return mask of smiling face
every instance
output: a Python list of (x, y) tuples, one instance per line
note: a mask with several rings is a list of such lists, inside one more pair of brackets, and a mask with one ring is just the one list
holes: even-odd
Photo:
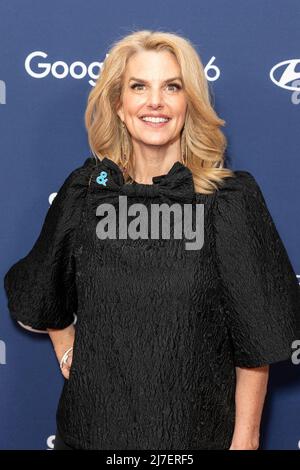
[[(119, 116), (126, 126), (130, 134), (134, 145), (147, 146), (161, 146), (170, 144), (180, 138), (180, 133), (184, 124), (187, 106), (187, 102), (182, 80), (179, 64), (173, 54), (167, 51), (142, 51), (131, 57), (127, 64), (123, 85), (122, 102), (117, 112)], [(149, 122), (153, 116), (167, 118), (167, 122)], [(147, 121), (142, 120), (142, 116), (148, 117)]]

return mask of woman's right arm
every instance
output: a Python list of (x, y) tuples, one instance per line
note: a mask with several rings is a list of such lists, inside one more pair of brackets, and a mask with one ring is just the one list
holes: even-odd
[[(54, 348), (55, 353), (57, 357), (59, 364), (64, 354), (69, 348), (73, 347), (75, 336), (75, 329), (74, 324), (72, 324), (63, 329), (53, 329), (47, 328), (48, 332)], [(70, 369), (72, 362), (72, 350), (71, 350), (68, 357), (67, 363), (62, 367), (61, 371), (63, 375), (66, 379), (69, 379), (69, 375)]]

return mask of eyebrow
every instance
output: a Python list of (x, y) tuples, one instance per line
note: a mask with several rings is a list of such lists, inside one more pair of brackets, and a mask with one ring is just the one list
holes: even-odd
[[(163, 81), (163, 83), (167, 83), (173, 81), (178, 80), (182, 81), (182, 78), (179, 76), (171, 78), (170, 78)], [(141, 82), (148, 83), (148, 81), (143, 79), (134, 77), (130, 77), (129, 80), (129, 81), (133, 80)]]

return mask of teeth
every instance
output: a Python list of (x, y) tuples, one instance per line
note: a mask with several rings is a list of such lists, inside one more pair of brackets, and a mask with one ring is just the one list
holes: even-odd
[(142, 120), (156, 123), (162, 122), (166, 122), (170, 119), (164, 118), (148, 117), (142, 117)]

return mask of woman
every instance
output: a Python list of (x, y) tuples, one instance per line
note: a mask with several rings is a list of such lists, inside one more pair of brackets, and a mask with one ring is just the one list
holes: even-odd
[[(255, 178), (247, 171), (233, 171), (224, 167), (225, 138), (219, 127), (224, 124), (212, 108), (203, 66), (194, 48), (189, 41), (177, 35), (161, 32), (137, 31), (116, 42), (106, 58), (99, 78), (89, 97), (85, 118), (91, 148), (94, 154), (68, 176), (49, 209), (40, 236), (29, 254), (12, 266), (5, 276), (5, 287), (11, 316), (24, 325), (49, 332), (65, 380), (57, 411), (57, 449), (258, 449), (261, 416), (267, 387), (269, 364), (291, 358), (293, 340), (299, 338), (299, 286), (289, 259)], [(197, 219), (196, 229), (203, 226), (204, 243), (196, 249), (186, 249), (186, 231), (183, 237), (149, 237), (149, 215), (154, 205), (164, 203), (163, 222), (168, 222), (173, 232), (182, 219), (167, 217), (167, 210), (175, 204), (179, 211), (189, 207), (194, 218), (203, 209), (201, 222)], [(139, 221), (144, 237), (137, 237), (132, 224), (136, 208), (150, 211)], [(121, 200), (127, 204), (128, 212), (125, 220)], [(119, 234), (130, 226), (130, 236)], [(77, 316), (76, 327), (73, 322), (75, 312)]]

